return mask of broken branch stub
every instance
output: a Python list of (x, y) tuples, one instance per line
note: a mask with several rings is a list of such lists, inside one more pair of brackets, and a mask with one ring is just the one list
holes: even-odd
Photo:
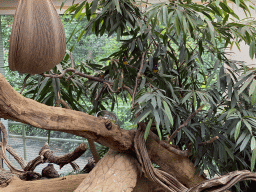
[(56, 65), (61, 62), (65, 54), (66, 46), (66, 40), (65, 35), (64, 28), (57, 12), (51, 0), (20, 0), (15, 14), (11, 33), (9, 51), (9, 66), (11, 70), (21, 72), (19, 73), (40, 74), (50, 70)]

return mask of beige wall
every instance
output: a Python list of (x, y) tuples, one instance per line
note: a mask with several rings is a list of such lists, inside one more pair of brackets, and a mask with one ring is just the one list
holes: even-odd
[[(0, 0), (0, 15), (14, 15), (16, 8), (18, 4), (19, 0)], [(60, 7), (62, 3), (63, 0), (52, 0), (59, 14), (65, 13), (64, 12), (68, 7), (72, 5), (73, 0), (67, 0), (64, 7), (63, 7), (61, 11), (60, 12)], [(151, 4), (163, 2), (168, 2), (168, 0), (144, 0)], [(75, 3), (77, 3), (81, 2), (81, 0), (75, 0)], [(89, 2), (92, 0), (88, 0)], [(137, 1), (140, 2), (140, 0)]]
[[(14, 15), (16, 8), (18, 4), (19, 0), (0, 0), (0, 15)], [(72, 5), (73, 0), (67, 0), (65, 4), (64, 5), (64, 6), (60, 12), (60, 7), (62, 3), (62, 0), (52, 0), (59, 14), (64, 13), (64, 12), (68, 7)], [(80, 1), (76, 0), (75, 2), (79, 2)]]
[[(252, 67), (256, 68), (256, 59), (254, 59), (252, 60), (249, 55), (249, 46), (244, 43), (240, 43), (240, 52), (239, 50), (236, 46), (235, 44), (232, 49), (227, 49), (228, 52), (232, 52), (228, 56), (229, 59), (240, 61), (244, 61), (248, 67), (252, 68)], [(231, 4), (229, 5), (239, 17), (241, 19), (245, 18), (246, 16), (243, 10), (234, 4)], [(251, 16), (252, 18), (256, 18), (256, 12), (255, 10), (251, 10)]]

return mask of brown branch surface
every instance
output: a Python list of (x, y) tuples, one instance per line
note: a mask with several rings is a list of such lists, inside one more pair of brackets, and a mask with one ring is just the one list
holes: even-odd
[[(23, 170), (25, 168), (27, 164), (26, 160), (21, 157), (15, 152), (13, 148), (8, 145), (6, 145), (6, 149), (14, 158), (20, 165)], [(0, 146), (2, 146), (2, 142), (0, 142)]]
[(87, 147), (85, 143), (81, 143), (73, 152), (66, 154), (63, 156), (59, 157), (54, 155), (52, 151), (48, 150), (50, 149), (48, 144), (46, 143), (42, 148), (39, 153), (39, 155), (41, 155), (45, 157), (45, 159), (51, 163), (52, 163), (56, 164), (60, 166), (60, 169), (65, 165), (72, 162), (81, 156), (87, 149)]
[[(32, 126), (48, 130), (60, 131), (69, 133), (86, 138), (92, 139), (101, 144), (116, 150), (119, 151), (125, 151), (131, 149), (133, 141), (134, 133), (127, 130), (121, 130), (118, 126), (113, 124), (111, 131), (106, 128), (105, 123), (105, 119), (101, 119), (87, 114), (82, 112), (66, 109), (58, 107), (53, 107), (42, 104), (30, 99), (24, 97), (14, 90), (0, 73), (0, 118), (10, 119), (24, 123), (32, 125)], [(110, 139), (114, 142), (109, 142)]]
[(115, 152), (117, 151), (110, 150), (91, 172), (90, 172), (86, 178), (79, 186), (74, 192), (99, 191), (111, 191), (115, 192), (120, 191), (131, 191), (136, 185), (140, 171), (138, 162), (133, 156), (123, 153)]
[(133, 92), (131, 96), (132, 96), (132, 109), (134, 107), (136, 90), (137, 90), (138, 82), (142, 75), (141, 73), (142, 73), (144, 58), (144, 57), (146, 53), (145, 51), (142, 56), (140, 68), (138, 73), (137, 74), (135, 85)]
[(97, 152), (96, 147), (93, 140), (92, 139), (88, 139), (88, 143), (90, 147), (91, 152), (96, 163), (99, 162), (100, 158), (101, 159), (99, 154)]
[[(60, 78), (64, 77), (65, 74), (70, 71), (71, 72), (73, 72), (72, 78), (75, 74), (76, 75), (87, 78), (87, 79), (103, 83), (107, 85), (110, 89), (110, 91), (115, 92), (119, 92), (117, 91), (113, 91), (111, 87), (113, 84), (113, 83), (108, 81), (103, 78), (93, 76), (85, 74), (75, 70), (76, 69), (70, 68), (68, 68), (64, 70), (60, 75), (58, 74), (41, 74), (42, 76), (47, 77), (56, 78)], [(123, 86), (122, 88), (125, 90), (132, 96), (133, 92), (128, 86), (124, 85)], [(70, 76), (67, 80), (72, 77)]]
[(179, 128), (175, 130), (169, 138), (168, 142), (171, 143), (169, 142), (173, 142), (172, 141), (175, 136), (183, 127), (187, 126), (192, 117), (193, 117), (200, 111), (201, 111), (204, 106), (205, 105), (203, 105), (199, 107), (195, 112), (191, 114), (183, 124), (179, 126)]
[(138, 159), (143, 169), (144, 174), (145, 172), (146, 177), (160, 185), (166, 190), (171, 192), (182, 191), (186, 191), (187, 189), (183, 184), (179, 182), (176, 178), (169, 174), (163, 171), (157, 169), (153, 167), (152, 163), (148, 155), (146, 147), (144, 138), (144, 134), (145, 128), (142, 123), (140, 123), (138, 129), (137, 129), (134, 141), (136, 153)]
[(32, 75), (30, 74), (28, 74), (24, 79), (23, 86), (20, 92), (21, 95), (22, 93), (25, 88), (27, 79)]
[(209, 144), (213, 142), (218, 139), (220, 138), (217, 136), (216, 136), (211, 139), (204, 142), (198, 144), (198, 145), (202, 145)]
[(207, 190), (209, 192), (222, 192), (229, 189), (231, 187), (235, 184), (240, 181), (247, 180), (251, 180), (256, 181), (256, 173), (251, 173), (251, 172), (247, 170), (242, 170), (244, 171), (237, 171), (231, 172), (227, 174), (220, 177), (217, 177), (210, 180), (205, 181), (201, 183), (195, 187), (189, 189), (187, 192), (199, 192)]

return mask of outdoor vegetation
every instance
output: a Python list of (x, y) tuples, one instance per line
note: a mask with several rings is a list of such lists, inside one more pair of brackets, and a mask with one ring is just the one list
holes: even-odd
[[(119, 120), (118, 123), (121, 129), (132, 131), (138, 127), (144, 127), (144, 139), (147, 141), (152, 131), (162, 140), (179, 150), (178, 154), (189, 159), (196, 168), (196, 173), (202, 176), (207, 169), (208, 178), (224, 175), (235, 170), (249, 170), (255, 173), (256, 147), (256, 68), (250, 68), (240, 61), (228, 59), (227, 54), (233, 46), (239, 47), (239, 43), (244, 42), (250, 46), (249, 56), (254, 59), (256, 38), (255, 20), (250, 15), (256, 10), (249, 1), (238, 0), (230, 1), (243, 10), (248, 17), (242, 19), (230, 8), (230, 4), (225, 1), (209, 1), (198, 4), (189, 1), (172, 1), (145, 6), (145, 1), (137, 4), (131, 0), (94, 0), (90, 3), (86, 1), (75, 2), (61, 17), (65, 30), (68, 50), (62, 62), (50, 71), (43, 74), (28, 76), (8, 70), (8, 43), (13, 17), (9, 16), (1, 17), (4, 43), (6, 73), (5, 77), (12, 87), (26, 97), (50, 106), (66, 107), (60, 99), (74, 110), (94, 116), (100, 111), (105, 110), (115, 113)], [(226, 188), (235, 191), (249, 191), (253, 182), (245, 181)], [(65, 133), (58, 132), (58, 137), (65, 137)], [(152, 160), (157, 168), (162, 165)], [(74, 71), (68, 70), (74, 62)], [(109, 149), (114, 145), (104, 143)], [(107, 138), (108, 143), (117, 142)], [(183, 185), (189, 188), (187, 183), (183, 181)], [(60, 79), (58, 74), (65, 74)], [(77, 136), (71, 136), (75, 138), (82, 138)], [(81, 76), (78, 72), (85, 74)]]

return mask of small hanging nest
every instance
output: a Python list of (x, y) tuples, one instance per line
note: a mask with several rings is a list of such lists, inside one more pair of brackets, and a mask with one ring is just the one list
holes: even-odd
[(11, 70), (21, 72), (19, 73), (39, 74), (48, 71), (61, 62), (65, 54), (66, 46), (66, 40), (63, 26), (60, 18), (51, 0), (20, 0), (15, 14), (11, 33), (9, 51), (9, 66)]

